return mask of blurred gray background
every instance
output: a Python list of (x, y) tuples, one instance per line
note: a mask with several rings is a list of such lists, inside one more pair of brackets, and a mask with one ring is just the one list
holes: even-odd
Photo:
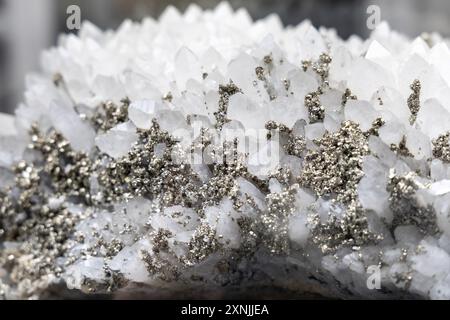
[[(157, 17), (169, 3), (183, 11), (190, 3), (194, 2), (205, 8), (215, 7), (221, 0), (61, 0), (0, 0), (0, 112), (12, 113), (17, 104), (22, 100), (24, 85), (24, 77), (27, 72), (39, 70), (39, 54), (41, 50), (55, 44), (59, 33), (66, 32), (66, 8), (73, 3), (81, 7), (82, 20), (87, 19), (104, 29), (117, 27), (123, 19), (128, 17), (137, 20), (148, 15)], [(424, 32), (436, 31), (445, 36), (450, 36), (450, 0), (398, 0), (394, 1), (384, 0), (266, 0), (228, 0), (233, 8), (246, 7), (254, 19), (260, 18), (272, 13), (278, 13), (285, 25), (296, 24), (306, 18), (310, 19), (316, 27), (321, 25), (337, 29), (339, 35), (345, 38), (352, 34), (366, 36), (369, 32), (366, 26), (367, 15), (366, 10), (369, 5), (374, 4), (381, 6), (381, 20), (387, 20), (393, 28), (411, 36), (416, 36)]]

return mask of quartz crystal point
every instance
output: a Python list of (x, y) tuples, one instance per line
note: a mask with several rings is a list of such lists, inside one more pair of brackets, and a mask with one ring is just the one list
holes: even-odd
[(276, 14), (254, 22), (245, 10), (233, 11), (226, 2), (214, 9), (204, 11), (192, 4), (183, 14), (170, 6), (157, 20), (148, 17), (139, 23), (126, 21), (115, 31), (104, 32), (86, 21), (77, 35), (62, 35), (58, 46), (43, 53), (41, 74), (28, 77), (23, 103), (16, 110), (15, 118), (0, 115), (0, 298), (43, 298), (76, 294), (158, 298), (164, 297), (407, 298), (450, 299), (450, 42), (435, 34), (426, 38), (409, 39), (381, 23), (366, 40), (354, 36), (345, 42), (332, 30), (314, 28), (309, 21), (285, 28)]

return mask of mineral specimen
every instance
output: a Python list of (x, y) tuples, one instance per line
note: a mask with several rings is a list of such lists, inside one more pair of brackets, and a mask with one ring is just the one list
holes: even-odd
[[(211, 11), (191, 5), (183, 15), (170, 6), (157, 21), (148, 17), (140, 23), (125, 21), (117, 31), (103, 32), (87, 21), (77, 35), (63, 35), (58, 46), (43, 53), (42, 73), (28, 77), (24, 103), (17, 108), (15, 118), (0, 117), (0, 298), (46, 298), (59, 287), (89, 294), (163, 296), (194, 292), (200, 297), (226, 297), (257, 292), (272, 297), (284, 291), (285, 297), (382, 298), (413, 298), (450, 299), (450, 43), (438, 35), (411, 40), (380, 24), (366, 41), (354, 36), (345, 42), (332, 30), (314, 28), (307, 20), (294, 27), (283, 27), (276, 14), (254, 23), (245, 10), (233, 11), (226, 2)], [(369, 276), (379, 276), (377, 289), (368, 284)]]

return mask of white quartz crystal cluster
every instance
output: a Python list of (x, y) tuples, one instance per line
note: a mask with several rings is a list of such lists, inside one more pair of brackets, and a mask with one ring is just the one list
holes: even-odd
[(90, 294), (117, 292), (182, 292), (186, 294), (243, 291), (264, 288), (265, 292), (287, 292), (292, 299), (308, 296), (344, 298), (450, 298), (450, 53), (447, 41), (434, 33), (410, 40), (381, 23), (366, 41), (355, 36), (344, 41), (332, 30), (314, 28), (308, 20), (294, 27), (284, 27), (276, 14), (254, 22), (245, 10), (234, 11), (224, 2), (215, 9), (203, 11), (193, 4), (182, 14), (170, 6), (157, 20), (148, 17), (138, 24), (127, 20), (115, 31), (103, 31), (86, 22), (77, 35), (62, 35), (58, 46), (43, 53), (42, 73), (28, 76), (24, 102), (16, 110), (14, 130), (6, 118), (0, 138), (0, 298), (46, 297), (57, 284)]

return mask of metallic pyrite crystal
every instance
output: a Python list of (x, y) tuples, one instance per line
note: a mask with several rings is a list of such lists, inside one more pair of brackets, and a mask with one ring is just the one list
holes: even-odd
[[(314, 28), (307, 20), (294, 27), (283, 27), (276, 15), (254, 23), (244, 10), (234, 12), (226, 2), (206, 12), (192, 4), (183, 15), (170, 6), (157, 21), (148, 17), (140, 23), (125, 21), (116, 32), (104, 32), (86, 21), (77, 35), (62, 36), (58, 46), (43, 53), (42, 73), (27, 80), (25, 100), (16, 110), (15, 118), (2, 126), (13, 129), (0, 135), (0, 298), (46, 298), (73, 294), (115, 297), (211, 297), (261, 297), (394, 298), (450, 298), (450, 72), (449, 42), (437, 35), (411, 40), (393, 31), (382, 22), (367, 40), (352, 37), (345, 42), (332, 30)], [(380, 289), (367, 285), (370, 276), (379, 276)]]

